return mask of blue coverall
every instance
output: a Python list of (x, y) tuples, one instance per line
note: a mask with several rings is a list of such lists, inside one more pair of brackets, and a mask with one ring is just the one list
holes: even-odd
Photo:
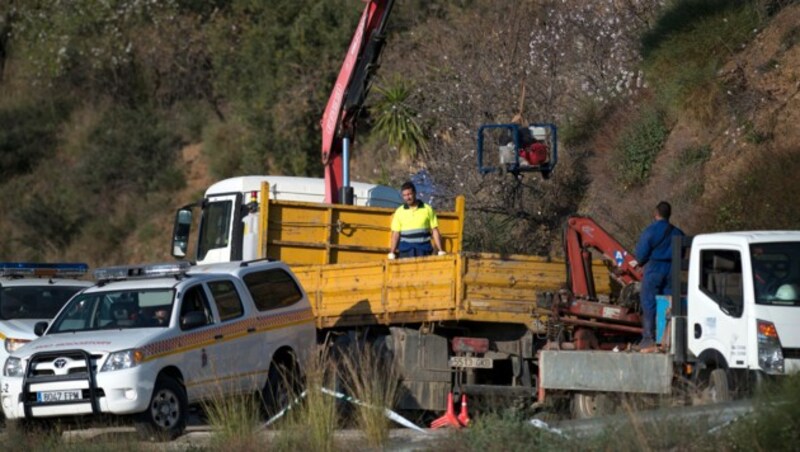
[(667, 220), (661, 219), (654, 222), (643, 231), (636, 247), (635, 255), (640, 266), (644, 266), (644, 277), (641, 290), (641, 302), (643, 317), (642, 345), (651, 345), (655, 341), (656, 303), (656, 295), (669, 295), (671, 291), (670, 279), (672, 252), (672, 236), (681, 236), (685, 233), (673, 225), (670, 237), (666, 237), (667, 229), (670, 225)]

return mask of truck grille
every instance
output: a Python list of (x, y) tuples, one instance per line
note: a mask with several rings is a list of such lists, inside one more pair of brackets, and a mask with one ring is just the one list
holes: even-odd
[[(88, 372), (87, 365), (87, 361), (84, 353), (72, 352), (65, 353), (50, 353), (46, 355), (38, 354), (33, 356), (29, 364), (28, 379), (37, 379), (41, 377), (58, 377), (62, 376), (81, 377), (86, 377)], [(96, 375), (98, 363), (102, 360), (103, 355), (95, 354), (90, 356), (90, 364), (92, 373)]]

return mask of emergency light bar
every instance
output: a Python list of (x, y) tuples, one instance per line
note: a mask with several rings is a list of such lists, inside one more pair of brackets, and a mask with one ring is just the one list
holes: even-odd
[(192, 265), (188, 262), (176, 262), (174, 263), (161, 263), (136, 266), (118, 266), (99, 268), (94, 271), (94, 278), (99, 281), (138, 279), (153, 278), (183, 275)]
[(88, 265), (84, 263), (36, 263), (14, 262), (0, 262), (0, 276), (20, 277), (25, 276), (50, 277), (79, 277), (88, 272)]

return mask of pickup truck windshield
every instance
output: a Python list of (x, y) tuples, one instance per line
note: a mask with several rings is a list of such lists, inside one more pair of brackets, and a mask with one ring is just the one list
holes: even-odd
[(75, 294), (83, 288), (79, 286), (57, 286), (45, 284), (39, 286), (4, 286), (0, 292), (0, 320), (31, 319), (52, 319), (66, 302)]
[(132, 290), (86, 293), (80, 295), (71, 300), (55, 321), (47, 334), (109, 329), (154, 328), (164, 328), (169, 325), (175, 296), (171, 288), (161, 290), (144, 290), (136, 291)]
[(757, 304), (785, 306), (800, 306), (800, 242), (782, 242), (778, 243), (767, 243), (751, 244), (750, 249), (752, 258), (754, 286)]

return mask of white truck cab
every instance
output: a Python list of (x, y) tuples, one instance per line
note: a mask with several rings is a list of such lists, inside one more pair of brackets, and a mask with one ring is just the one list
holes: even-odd
[(283, 368), (299, 373), (299, 364), (315, 342), (316, 335), (311, 308), (305, 293), (287, 266), (279, 262), (255, 261), (192, 267), (186, 262), (135, 267), (113, 267), (95, 270), (95, 277), (100, 282), (72, 299), (49, 325), (41, 323), (36, 328), (41, 337), (14, 353), (5, 361), (0, 396), (4, 413), (10, 419), (27, 419), (107, 413), (135, 415), (137, 429), (145, 436), (159, 435), (173, 438), (183, 433), (188, 405), (233, 394), (261, 392), (268, 403), (281, 398), (278, 392), (286, 389), (286, 379), (279, 374)]
[(703, 363), (730, 370), (753, 370), (775, 375), (800, 371), (800, 231), (755, 231), (706, 234), (694, 237), (691, 246), (687, 293), (687, 343), (689, 353)]
[(0, 349), (0, 363), (4, 363), (9, 355), (37, 337), (34, 333), (34, 326), (37, 322), (51, 320), (71, 297), (84, 288), (92, 286), (93, 282), (79, 280), (88, 270), (88, 265), (81, 263), (37, 263), (3, 262), (0, 266), (0, 340), (4, 344)]
[[(259, 215), (255, 207), (264, 202), (261, 198), (267, 196), (272, 200), (323, 203), (325, 194), (324, 180), (319, 178), (275, 176), (244, 176), (222, 180), (209, 187), (199, 205), (201, 212), (197, 249), (197, 264), (207, 264), (237, 260), (250, 260), (258, 258), (257, 251)], [(399, 190), (383, 185), (358, 182), (352, 182), (355, 206), (365, 206), (395, 208), (403, 203)], [(180, 208), (176, 218), (175, 236), (186, 236), (173, 245), (173, 255), (180, 258), (185, 256), (193, 207), (198, 207), (198, 203)], [(262, 183), (269, 183), (269, 194), (261, 193)]]

